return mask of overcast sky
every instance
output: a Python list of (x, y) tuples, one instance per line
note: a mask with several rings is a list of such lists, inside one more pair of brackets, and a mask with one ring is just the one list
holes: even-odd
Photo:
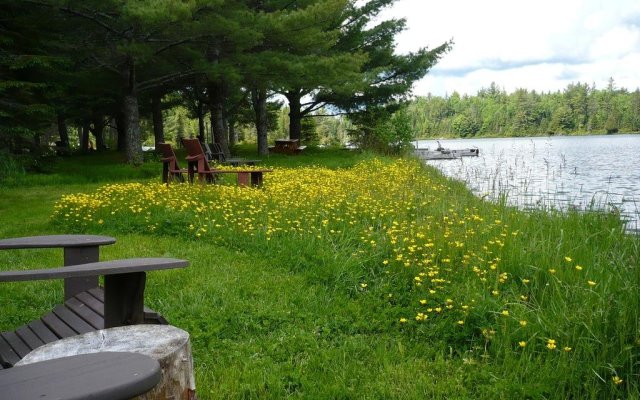
[(397, 0), (394, 6), (383, 14), (384, 19), (391, 17), (407, 18), (407, 30), (398, 36), (397, 48), (400, 53), (426, 46), (432, 48), (450, 39), (454, 41), (453, 49), (442, 58), (426, 77), (414, 86), (414, 95), (434, 94), (442, 96), (456, 91), (461, 94), (476, 94), (478, 90), (494, 82), (509, 93), (518, 88), (540, 91), (563, 90), (570, 82), (594, 83), (598, 89), (605, 88), (610, 77), (614, 79), (617, 87), (623, 87), (632, 91), (640, 87), (640, 0), (419, 0)]

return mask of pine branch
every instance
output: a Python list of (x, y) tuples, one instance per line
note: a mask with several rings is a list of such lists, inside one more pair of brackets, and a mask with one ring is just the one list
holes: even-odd
[(163, 84), (183, 78), (196, 75), (203, 72), (199, 70), (190, 70), (167, 75), (142, 82), (137, 85), (138, 90), (145, 90), (159, 86)]

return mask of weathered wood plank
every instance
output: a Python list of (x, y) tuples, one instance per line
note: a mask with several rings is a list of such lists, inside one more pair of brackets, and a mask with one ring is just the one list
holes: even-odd
[(49, 343), (55, 341), (60, 338), (48, 328), (40, 319), (33, 321), (26, 325), (45, 343)]
[[(103, 316), (98, 314), (91, 308), (85, 304), (76, 297), (66, 300), (64, 305), (76, 314), (95, 329), (104, 329), (104, 321)], [(98, 301), (88, 294), (86, 295), (97, 302)]]
[(29, 327), (25, 325), (15, 330), (16, 333), (27, 345), (32, 350), (41, 346), (45, 344)]
[(60, 338), (63, 338), (76, 335), (76, 332), (67, 325), (58, 317), (54, 313), (49, 313), (42, 317), (41, 319), (44, 323), (53, 333)]
[(181, 268), (187, 267), (189, 261), (169, 258), (134, 258), (128, 259), (99, 262), (67, 266), (61, 268), (0, 272), (0, 282), (5, 281), (20, 281), (39, 280), (100, 275), (109, 275), (133, 273), (155, 270), (159, 270)]
[(104, 303), (104, 292), (103, 288), (99, 287), (98, 287), (88, 290), (88, 294), (89, 293), (101, 302)]
[(80, 293), (75, 296), (77, 299), (90, 308), (96, 313), (102, 317), (104, 316), (104, 299), (103, 290), (100, 288), (94, 288), (84, 292)]
[(80, 334), (89, 332), (95, 330), (95, 328), (80, 318), (80, 317), (64, 306), (58, 306), (54, 308), (53, 313), (70, 327), (77, 333)]
[(44, 236), (39, 236), (12, 238), (4, 239), (0, 240), (0, 249), (15, 249), (38, 248), (53, 248), (76, 247), (89, 247), (114, 244), (116, 240), (112, 237), (95, 235), (46, 235)]
[(12, 366), (21, 359), (18, 355), (6, 340), (0, 335), (0, 363), (5, 363), (8, 365)]
[(28, 354), (32, 350), (17, 336), (15, 332), (10, 331), (0, 334), (4, 339), (11, 347), (20, 358), (22, 358)]

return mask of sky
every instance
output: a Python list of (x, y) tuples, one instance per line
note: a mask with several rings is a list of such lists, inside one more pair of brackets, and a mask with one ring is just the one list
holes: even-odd
[(382, 14), (381, 18), (406, 18), (408, 29), (397, 36), (397, 52), (404, 53), (423, 47), (434, 48), (450, 39), (454, 42), (453, 47), (424, 78), (414, 85), (413, 95), (423, 96), (430, 94), (440, 96), (449, 95), (455, 91), (461, 94), (474, 95), (494, 82), (509, 94), (520, 87), (541, 92), (563, 90), (570, 82), (594, 84), (599, 89), (606, 88), (610, 78), (614, 78), (615, 86), (632, 91), (640, 87), (640, 0), (397, 0), (395, 4)]

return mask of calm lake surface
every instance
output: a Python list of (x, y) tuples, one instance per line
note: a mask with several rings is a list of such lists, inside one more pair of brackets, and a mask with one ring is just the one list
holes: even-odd
[[(479, 147), (479, 157), (467, 157), (455, 160), (426, 160), (428, 164), (437, 167), (447, 176), (464, 181), (475, 194), (494, 200), (505, 194), (508, 202), (523, 209), (538, 208), (565, 210), (569, 208), (586, 209), (590, 207), (607, 210), (619, 210), (627, 223), (627, 230), (639, 232), (640, 228), (640, 134), (622, 134), (618, 135), (538, 137), (516, 138), (439, 140), (443, 147), (453, 149)], [(437, 148), (436, 140), (421, 140), (417, 142), (419, 148)]]

